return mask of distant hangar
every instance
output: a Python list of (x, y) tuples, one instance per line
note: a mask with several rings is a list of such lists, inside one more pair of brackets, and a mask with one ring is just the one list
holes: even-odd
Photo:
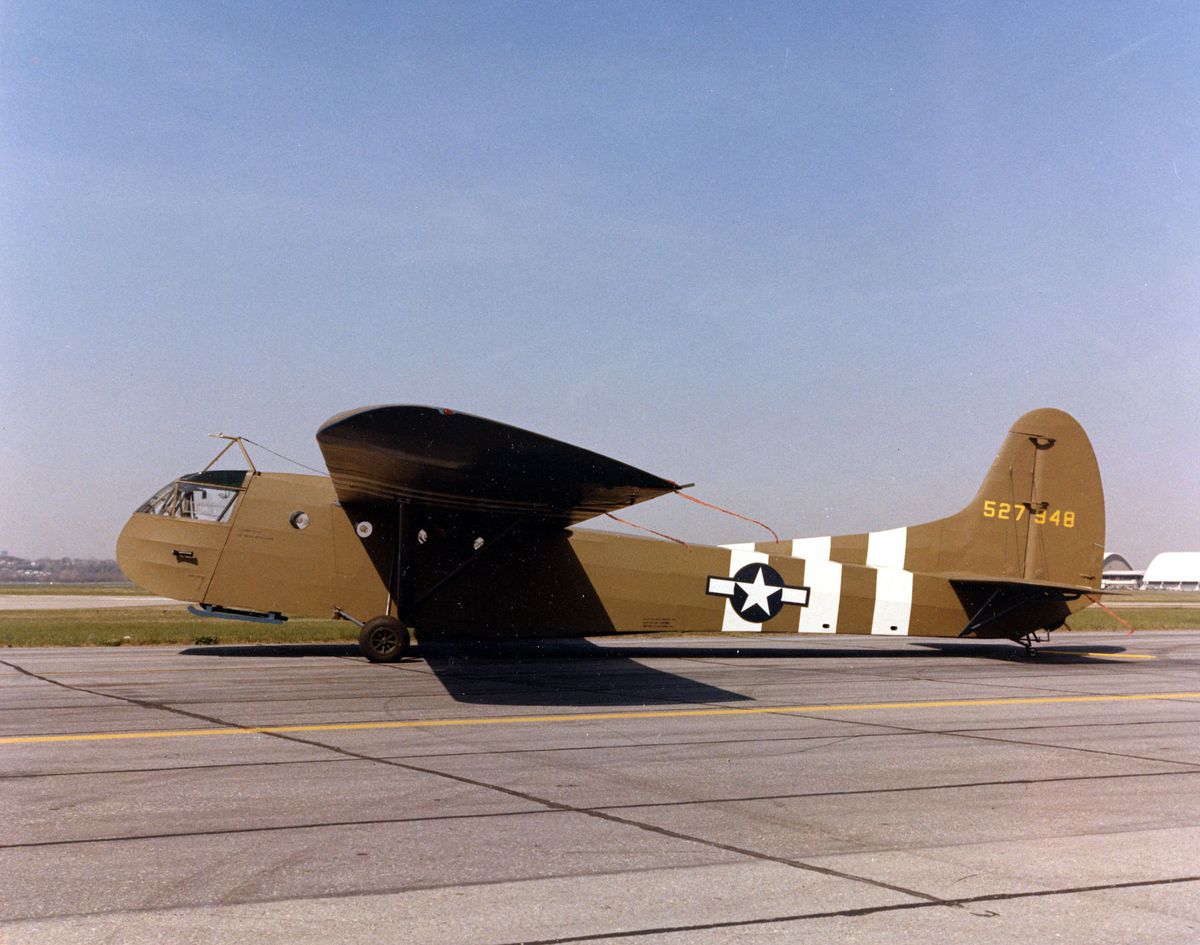
[(1157, 555), (1146, 570), (1141, 585), (1143, 589), (1168, 590), (1200, 590), (1200, 552), (1165, 552)]
[(1133, 568), (1122, 554), (1110, 553), (1105, 556), (1103, 566), (1103, 585), (1108, 588), (1119, 589), (1200, 591), (1200, 552), (1164, 552), (1157, 555), (1144, 571)]

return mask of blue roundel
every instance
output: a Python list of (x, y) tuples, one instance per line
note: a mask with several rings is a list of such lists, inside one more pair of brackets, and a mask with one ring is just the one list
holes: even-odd
[(744, 566), (735, 573), (732, 579), (735, 584), (732, 598), (733, 606), (741, 618), (749, 622), (764, 623), (778, 614), (784, 604), (782, 590), (786, 584), (780, 574), (769, 565), (755, 562)]

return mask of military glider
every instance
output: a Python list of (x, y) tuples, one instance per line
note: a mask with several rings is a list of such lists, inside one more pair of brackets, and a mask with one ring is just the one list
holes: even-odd
[(1102, 486), (1093, 448), (1080, 425), (1064, 411), (1038, 408), (1013, 423), (975, 498), (956, 514), (927, 523), (859, 534), (704, 547), (576, 527), (583, 521), (686, 488), (611, 458), (519, 428), (452, 410), (415, 406), (373, 406), (345, 412), (328, 420), (316, 433), (329, 476), (259, 472), (247, 454), (248, 470), (207, 469), (172, 480), (135, 511), (120, 535), (116, 556), (126, 576), (150, 592), (194, 603), (194, 614), (278, 622), (290, 616), (338, 617), (358, 624), (360, 649), (371, 662), (397, 660), (409, 649), (410, 628), (428, 640), (576, 637), (624, 632), (701, 631), (995, 638), (1029, 645), (1099, 595), (1105, 526)]

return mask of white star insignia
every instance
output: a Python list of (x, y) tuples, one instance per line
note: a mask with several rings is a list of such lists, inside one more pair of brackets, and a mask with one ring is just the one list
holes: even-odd
[(770, 614), (770, 598), (774, 595), (781, 592), (781, 587), (767, 584), (764, 579), (761, 565), (752, 583), (742, 582), (736, 583), (746, 594), (746, 598), (740, 611), (743, 615), (753, 607), (758, 606), (764, 614)]

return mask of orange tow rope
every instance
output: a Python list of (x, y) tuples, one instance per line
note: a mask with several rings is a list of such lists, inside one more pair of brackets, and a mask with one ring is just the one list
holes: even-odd
[(679, 544), (690, 550), (690, 546), (687, 542), (669, 535), (659, 532), (645, 526), (626, 520), (605, 511), (606, 517), (625, 525), (638, 529)]
[(710, 503), (706, 502), (677, 489), (675, 494), (690, 501), (706, 507), (755, 524), (766, 530), (774, 537), (775, 541), (780, 541), (779, 535), (769, 526), (762, 522)]
[(1098, 606), (1121, 624), (1128, 628), (1129, 635), (1132, 635), (1134, 631), (1133, 625), (1122, 618), (1096, 598), (1084, 593), (1084, 596)]

